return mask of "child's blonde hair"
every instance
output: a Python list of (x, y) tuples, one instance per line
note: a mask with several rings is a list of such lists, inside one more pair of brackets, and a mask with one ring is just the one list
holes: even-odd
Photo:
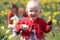
[(30, 7), (41, 9), (41, 5), (38, 0), (30, 0), (30, 1), (27, 5), (27, 9), (26, 7), (27, 11)]

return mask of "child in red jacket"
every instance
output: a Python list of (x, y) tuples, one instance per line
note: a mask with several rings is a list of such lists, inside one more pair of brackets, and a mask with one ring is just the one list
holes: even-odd
[[(15, 27), (17, 33), (18, 32), (22, 31), (22, 34), (19, 36), (21, 37), (20, 40), (45, 40), (44, 33), (49, 33), (51, 31), (51, 27), (52, 21), (50, 21), (47, 23), (41, 18), (38, 17), (41, 15), (41, 6), (37, 0), (31, 0), (27, 5), (26, 12), (27, 10), (28, 17), (25, 18), (21, 20), (17, 23)], [(36, 1), (37, 1), (37, 2), (36, 3)]]

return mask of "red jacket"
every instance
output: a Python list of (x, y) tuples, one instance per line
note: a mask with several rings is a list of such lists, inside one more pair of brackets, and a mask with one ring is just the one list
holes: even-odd
[(44, 38), (44, 33), (43, 35), (44, 32), (47, 33), (51, 31), (51, 27), (48, 27), (47, 23), (42, 19), (41, 18), (37, 18), (33, 23), (32, 19), (31, 21), (29, 17), (28, 17), (24, 18), (24, 19), (19, 21), (16, 25), (16, 27), (15, 27), (17, 32), (21, 30), (20, 28), (20, 24), (25, 24), (29, 25), (29, 29), (25, 31), (23, 29), (22, 33), (22, 37), (27, 38), (29, 38), (32, 30), (32, 28), (33, 24), (36, 32), (37, 38)]
[(12, 24), (12, 22), (11, 18), (13, 15), (14, 14), (10, 11), (8, 14), (8, 24)]

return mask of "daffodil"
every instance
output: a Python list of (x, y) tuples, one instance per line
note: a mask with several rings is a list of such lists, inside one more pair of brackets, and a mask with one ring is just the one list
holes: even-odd
[(50, 5), (52, 5), (52, 9), (54, 9), (55, 11), (56, 5), (54, 2)]
[(45, 16), (48, 16), (47, 12), (46, 14), (45, 12)]
[(49, 21), (51, 18), (51, 16), (48, 16)]
[(43, 15), (48, 16), (50, 15), (50, 12), (47, 12)]
[(15, 39), (14, 38), (14, 36), (13, 35), (9, 35), (8, 39), (11, 40)]
[(41, 2), (42, 4), (46, 3), (46, 0), (41, 0)]
[(5, 29), (4, 26), (0, 26), (2, 27), (0, 28), (2, 31), (3, 33)]
[(57, 20), (56, 19), (52, 19), (53, 24), (56, 24), (57, 22)]
[(54, 11), (53, 16), (55, 16), (59, 13), (55, 12)]
[(9, 11), (10, 10), (5, 10), (5, 13), (3, 14), (7, 15)]
[(60, 2), (60, 0), (56, 0), (55, 2)]
[(58, 15), (60, 15), (60, 12), (57, 12)]
[(52, 1), (50, 0), (46, 0), (48, 3)]
[(8, 35), (10, 34), (10, 30), (8, 30), (4, 33)]
[(50, 5), (47, 5), (47, 8), (50, 9)]
[(15, 4), (19, 1), (17, 0), (15, 0), (14, 3)]
[(3, 9), (1, 12), (2, 13), (4, 13)]

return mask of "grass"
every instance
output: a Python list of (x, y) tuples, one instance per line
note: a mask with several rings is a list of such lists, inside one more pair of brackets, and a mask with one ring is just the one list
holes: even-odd
[[(46, 40), (60, 40), (60, 27), (56, 26), (53, 26), (53, 28), (51, 32), (44, 35), (46, 36), (46, 38), (45, 36)], [(7, 26), (7, 16), (4, 16), (2, 19), (0, 16), (0, 28), (2, 25), (7, 29), (8, 29)], [(17, 37), (17, 40), (19, 40), (19, 37)], [(1, 37), (1, 36), (0, 35), (0, 37)], [(1, 40), (1, 39), (0, 38), (0, 40)]]

